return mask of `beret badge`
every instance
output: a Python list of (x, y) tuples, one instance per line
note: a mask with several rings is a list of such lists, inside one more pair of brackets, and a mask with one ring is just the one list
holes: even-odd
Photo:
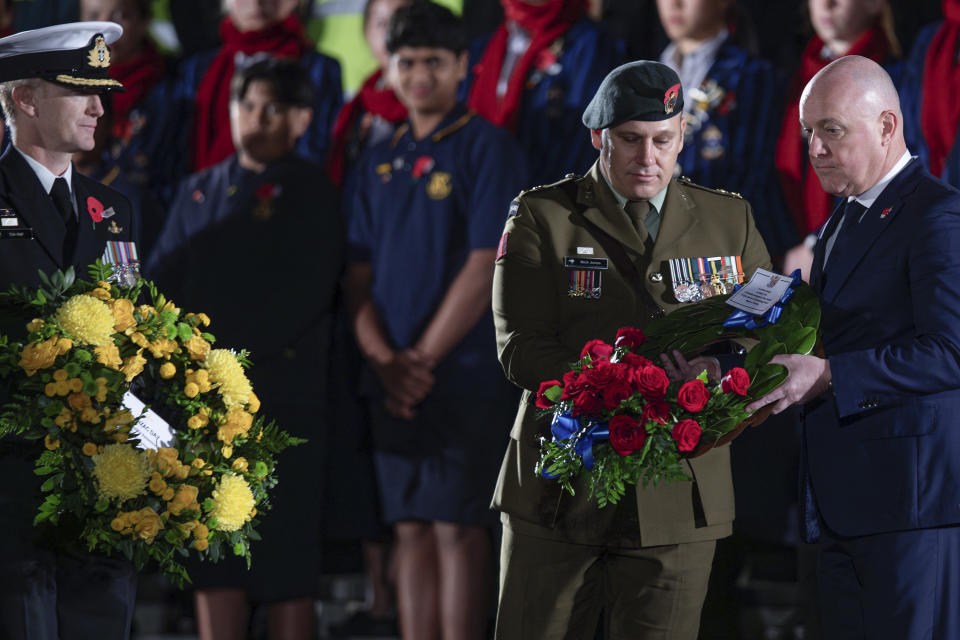
[(679, 96), (679, 92), (681, 85), (678, 83), (668, 88), (664, 95), (664, 113), (668, 114), (672, 113), (676, 106)]

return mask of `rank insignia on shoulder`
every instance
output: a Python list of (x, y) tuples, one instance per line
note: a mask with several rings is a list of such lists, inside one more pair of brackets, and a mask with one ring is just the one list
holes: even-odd
[(504, 232), (500, 240), (497, 251), (496, 260), (499, 260), (505, 256), (507, 252), (508, 232)]
[(511, 217), (516, 215), (518, 211), (520, 203), (518, 199), (514, 199), (511, 203), (509, 208), (508, 217)]
[(670, 273), (675, 297), (680, 303), (699, 302), (714, 295), (721, 295), (732, 293), (735, 285), (744, 283), (744, 275), (740, 256), (719, 256), (711, 257), (673, 258), (669, 260)]

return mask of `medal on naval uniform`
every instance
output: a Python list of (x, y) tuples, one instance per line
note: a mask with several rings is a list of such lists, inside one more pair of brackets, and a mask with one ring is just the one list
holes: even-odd
[(599, 299), (602, 292), (602, 271), (608, 269), (608, 260), (604, 258), (568, 257), (563, 258), (564, 265), (568, 270), (568, 296), (574, 298)]
[(741, 256), (718, 256), (713, 257), (673, 258), (668, 261), (675, 297), (680, 303), (699, 302), (714, 295), (721, 295), (733, 292), (734, 285), (743, 283), (744, 279)]
[(138, 253), (135, 243), (131, 241), (120, 241), (108, 240), (102, 258), (103, 263), (113, 266), (113, 274), (110, 279), (115, 282), (127, 286), (134, 286), (139, 275), (140, 262)]

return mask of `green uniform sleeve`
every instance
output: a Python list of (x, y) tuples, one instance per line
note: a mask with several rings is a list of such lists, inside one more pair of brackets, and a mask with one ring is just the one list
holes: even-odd
[(539, 225), (524, 200), (520, 198), (510, 207), (516, 211), (506, 223), (495, 268), (492, 301), (499, 358), (508, 379), (521, 387), (535, 391), (543, 381), (560, 378), (568, 369), (570, 363), (578, 360), (578, 355), (560, 342), (558, 329), (559, 309), (548, 263), (554, 253), (544, 230)]

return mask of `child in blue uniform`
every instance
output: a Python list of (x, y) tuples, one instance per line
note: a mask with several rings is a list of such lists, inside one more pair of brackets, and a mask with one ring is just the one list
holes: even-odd
[(505, 13), (504, 23), (489, 37), (480, 39), (470, 47), (468, 105), (487, 120), (513, 131), (531, 166), (531, 185), (550, 184), (570, 173), (584, 174), (596, 159), (596, 152), (582, 127), (581, 114), (607, 73), (626, 61), (623, 43), (586, 15), (587, 0), (549, 0), (542, 2), (527, 0), (501, 0)]
[(779, 129), (785, 83), (769, 62), (754, 57), (732, 42), (727, 27), (729, 2), (711, 0), (697, 4), (657, 0), (661, 23), (671, 41), (660, 55), (660, 61), (678, 72), (684, 89), (686, 130), (684, 144), (677, 165), (682, 173), (698, 184), (738, 192), (752, 204), (756, 223), (771, 256), (779, 256), (800, 241), (792, 216), (782, 198), (774, 166), (774, 150)]
[(526, 182), (521, 154), (508, 134), (473, 114), (456, 101), (457, 85), (466, 73), (465, 35), (461, 22), (446, 9), (430, 2), (397, 9), (388, 40), (392, 85), (411, 116), (389, 141), (373, 147), (358, 165), (350, 210), (347, 294), (357, 340), (368, 365), (365, 389), (371, 413), (376, 466), (386, 520), (393, 525), (396, 536), (395, 560), (401, 629), (407, 639), (443, 637), (484, 638), (491, 570), (493, 563), (489, 527), (497, 521), (488, 507), (511, 420), (510, 404), (517, 397), (498, 366), (490, 306), (490, 292), (496, 250), (510, 201)]

